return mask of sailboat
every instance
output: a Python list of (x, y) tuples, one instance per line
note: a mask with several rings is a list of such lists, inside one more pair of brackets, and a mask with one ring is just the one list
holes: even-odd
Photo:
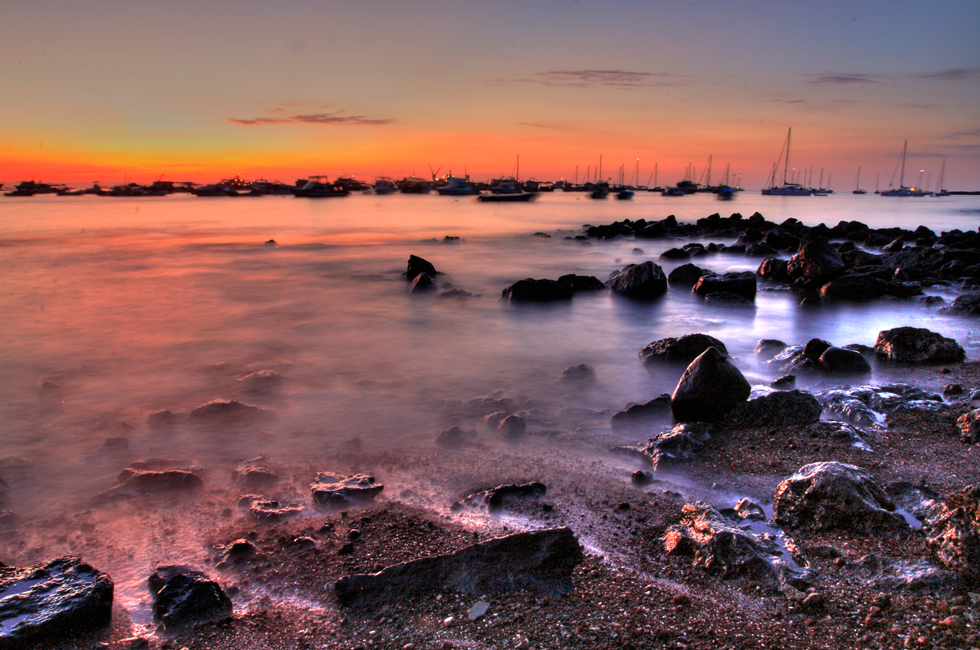
[(856, 178), (855, 188), (852, 193), (854, 194), (861, 195), (866, 194), (866, 191), (860, 188), (860, 177), (861, 167), (859, 166), (857, 174), (857, 180)]
[(896, 197), (922, 197), (926, 195), (922, 190), (914, 187), (908, 187), (904, 186), (904, 182), (905, 166), (907, 150), (907, 140), (905, 140), (901, 161), (901, 166), (900, 187), (896, 189), (891, 189), (881, 192), (881, 196)]
[(944, 180), (945, 166), (946, 160), (944, 159), (942, 164), (937, 186), (937, 191), (933, 193), (934, 196), (943, 197), (950, 196), (950, 192), (944, 189)]
[(785, 149), (785, 158), (783, 179), (782, 186), (777, 187), (775, 184), (776, 169), (778, 165), (778, 160), (774, 167), (773, 172), (770, 178), (770, 187), (761, 190), (762, 195), (785, 196), (810, 196), (812, 192), (800, 184), (792, 182), (787, 182), (788, 167), (791, 135), (791, 127), (788, 132)]

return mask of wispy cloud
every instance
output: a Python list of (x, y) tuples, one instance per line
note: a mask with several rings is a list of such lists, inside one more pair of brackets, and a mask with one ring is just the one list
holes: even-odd
[(898, 105), (905, 108), (918, 109), (923, 109), (930, 110), (935, 109), (941, 106), (938, 104), (914, 103), (903, 103)]
[(806, 100), (798, 98), (769, 98), (762, 101), (769, 103), (792, 104), (802, 104), (806, 103)]
[(879, 75), (856, 73), (842, 73), (829, 71), (822, 73), (813, 73), (801, 75), (812, 84), (849, 85), (860, 84), (873, 84), (881, 82)]
[(551, 125), (535, 123), (520, 122), (519, 125), (531, 127), (536, 128), (548, 129), (559, 130), (567, 130), (566, 127), (559, 126), (555, 125)]
[(980, 68), (954, 68), (937, 72), (920, 74), (914, 75), (915, 78), (924, 79), (956, 81), (980, 77)]
[(315, 113), (291, 113), (282, 108), (278, 108), (268, 111), (266, 116), (250, 118), (239, 118), (229, 117), (228, 121), (234, 124), (249, 126), (274, 125), (281, 124), (313, 124), (336, 125), (383, 125), (393, 123), (393, 119), (381, 119), (358, 115), (345, 115), (343, 111)]
[(977, 130), (968, 131), (950, 132), (944, 135), (945, 137), (954, 139), (965, 138), (980, 137), (980, 129), (975, 129)]
[(683, 85), (691, 82), (693, 77), (686, 75), (681, 75), (670, 73), (657, 73), (620, 70), (556, 70), (538, 73), (531, 77), (515, 80), (524, 83), (534, 83), (548, 86), (561, 87), (606, 87), (620, 89), (639, 89), (655, 87)]

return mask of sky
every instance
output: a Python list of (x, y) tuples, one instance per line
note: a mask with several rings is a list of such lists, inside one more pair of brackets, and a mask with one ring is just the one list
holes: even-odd
[(141, 2), (137, 0), (0, 0), (0, 183), (30, 179), (74, 183), (168, 180), (206, 182), (236, 175), (293, 181), (311, 174), (401, 177), (451, 171), (480, 179), (515, 174), (542, 179), (593, 177), (601, 156), (603, 177), (647, 182), (676, 183), (691, 165), (703, 181), (710, 156), (713, 183), (723, 179), (727, 167), (748, 188), (763, 187), (792, 126), (791, 170), (824, 169), (837, 191), (852, 189), (859, 165), (864, 189), (899, 184), (896, 167), (907, 138), (906, 186), (937, 179), (944, 159), (947, 189), (980, 189), (980, 4), (977, 0), (829, 2), (674, 2), (533, 0), (496, 2), (251, 0)]

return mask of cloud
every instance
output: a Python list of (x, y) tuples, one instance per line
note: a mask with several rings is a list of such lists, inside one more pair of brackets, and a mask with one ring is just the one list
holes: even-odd
[(325, 113), (290, 113), (281, 107), (267, 111), (268, 116), (251, 118), (239, 118), (229, 117), (228, 121), (234, 124), (250, 126), (285, 124), (315, 124), (338, 125), (383, 125), (393, 123), (393, 119), (380, 119), (357, 115), (344, 115), (342, 111), (337, 111)]
[(560, 130), (567, 130), (566, 127), (551, 125), (535, 123), (520, 122), (519, 125), (537, 128), (549, 129)]
[(763, 101), (770, 103), (795, 104), (803, 104), (807, 101), (803, 99), (774, 98), (770, 98)]
[(955, 81), (969, 79), (980, 76), (980, 68), (954, 68), (932, 73), (927, 73), (914, 75), (915, 78), (923, 79), (942, 80), (948, 80)]
[(941, 106), (938, 104), (912, 103), (903, 103), (898, 105), (905, 108), (916, 109), (923, 109), (930, 110), (939, 108)]
[(530, 78), (516, 80), (525, 83), (534, 83), (548, 86), (561, 87), (605, 87), (621, 89), (637, 89), (655, 87), (682, 85), (690, 82), (694, 77), (669, 73), (656, 73), (619, 70), (557, 70), (538, 73)]
[(829, 71), (822, 73), (801, 75), (805, 78), (812, 84), (850, 85), (857, 84), (880, 83), (880, 79), (878, 75), (854, 73), (841, 73)]
[(967, 138), (980, 137), (980, 129), (975, 129), (977, 130), (968, 131), (950, 132), (944, 135), (946, 136), (944, 137), (957, 139), (960, 138)]

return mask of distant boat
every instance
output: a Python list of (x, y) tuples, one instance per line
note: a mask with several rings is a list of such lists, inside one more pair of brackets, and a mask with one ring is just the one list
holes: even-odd
[(734, 189), (730, 187), (723, 187), (718, 190), (717, 195), (718, 200), (734, 200), (736, 193)]
[(857, 176), (855, 184), (855, 188), (852, 193), (857, 195), (861, 195), (866, 194), (866, 191), (860, 188), (860, 176), (861, 168), (859, 165), (858, 169)]
[(538, 193), (521, 191), (515, 192), (499, 193), (495, 193), (491, 191), (484, 191), (479, 194), (478, 200), (482, 202), (525, 202), (530, 201), (537, 197)]
[(608, 183), (597, 183), (593, 188), (589, 196), (593, 199), (606, 199), (610, 191)]
[(307, 179), (306, 184), (301, 187), (297, 187), (292, 190), (295, 197), (302, 198), (325, 198), (340, 197), (349, 195), (349, 191), (341, 186), (329, 183), (326, 176), (312, 176)]
[(942, 164), (937, 186), (937, 191), (933, 193), (933, 196), (941, 197), (945, 197), (950, 196), (950, 192), (944, 189), (944, 177), (946, 160), (944, 159)]
[(684, 196), (689, 194), (680, 188), (675, 186), (670, 186), (665, 188), (661, 190), (662, 196)]
[(397, 192), (397, 188), (394, 182), (390, 178), (384, 177), (378, 177), (373, 186), (374, 193), (378, 195), (385, 195)]
[(425, 194), (429, 193), (430, 189), (429, 181), (413, 176), (404, 178), (396, 183), (398, 188), (401, 193), (412, 194)]
[(628, 188), (621, 188), (616, 194), (616, 198), (619, 200), (628, 200), (632, 199), (634, 195), (634, 191)]
[(469, 177), (462, 178), (458, 177), (450, 177), (448, 182), (445, 186), (437, 188), (437, 192), (443, 196), (465, 196), (478, 195), (480, 192), (469, 179)]
[(927, 194), (918, 188), (904, 186), (904, 178), (907, 149), (907, 140), (905, 140), (901, 161), (901, 167), (900, 186), (896, 189), (891, 189), (881, 192), (881, 196), (896, 197), (923, 197)]
[(58, 184), (51, 184), (32, 181), (20, 182), (12, 191), (5, 193), (5, 196), (15, 197), (24, 196), (33, 196), (36, 194), (55, 194), (65, 186)]
[(809, 196), (813, 193), (808, 189), (797, 183), (787, 182), (788, 168), (790, 150), (791, 132), (791, 127), (788, 132), (785, 148), (785, 154), (784, 171), (782, 185), (777, 187), (775, 183), (776, 169), (778, 165), (778, 161), (774, 166), (773, 171), (770, 177), (770, 186), (761, 190), (761, 195), (786, 196)]

